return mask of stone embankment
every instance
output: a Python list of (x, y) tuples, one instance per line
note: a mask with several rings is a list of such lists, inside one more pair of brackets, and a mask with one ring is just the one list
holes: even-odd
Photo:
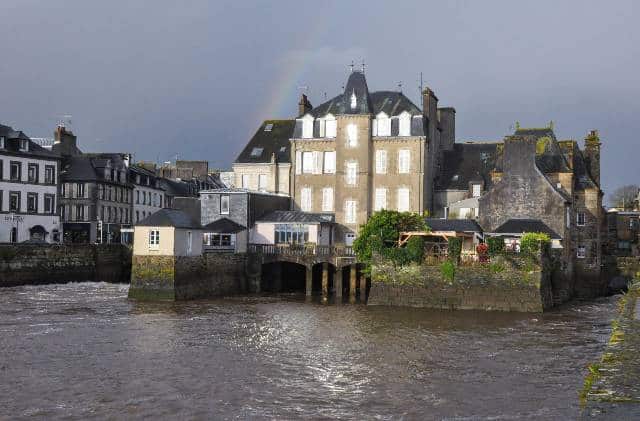
[(111, 245), (67, 244), (62, 245), (54, 244), (2, 244), (0, 248), (0, 287), (4, 287), (31, 284), (95, 281), (112, 282), (129, 282), (131, 266), (131, 250), (125, 246), (118, 244)]
[(182, 257), (178, 256), (133, 256), (131, 279), (131, 284), (128, 297), (141, 300), (184, 300), (215, 297), (225, 295), (239, 294), (247, 291), (250, 271), (246, 254), (207, 253), (201, 256)]
[(605, 351), (599, 362), (588, 366), (589, 372), (585, 380), (584, 387), (580, 395), (581, 401), (585, 407), (583, 415), (585, 419), (601, 418), (606, 419), (640, 419), (640, 282), (636, 281), (619, 301), (619, 315), (612, 323), (612, 333)]
[(368, 305), (401, 306), (456, 310), (490, 310), (528, 312), (540, 312), (550, 309), (553, 305), (553, 298), (550, 271), (517, 256), (498, 260), (490, 264), (475, 264), (468, 266), (455, 266), (452, 272), (446, 273), (439, 265), (412, 265), (401, 267), (379, 264), (372, 268), (372, 281), (368, 301)]

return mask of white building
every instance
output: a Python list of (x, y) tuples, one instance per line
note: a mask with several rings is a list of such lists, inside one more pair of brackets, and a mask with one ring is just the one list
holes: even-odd
[(0, 125), (0, 242), (17, 242), (32, 241), (59, 242), (61, 238), (61, 227), (59, 214), (57, 210), (57, 183), (60, 161), (56, 154), (43, 148), (30, 140), (22, 131), (15, 131), (11, 127)]

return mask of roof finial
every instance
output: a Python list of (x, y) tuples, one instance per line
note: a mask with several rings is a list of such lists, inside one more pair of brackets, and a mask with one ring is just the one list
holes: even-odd
[(401, 94), (402, 92), (402, 85), (403, 87), (402, 81), (399, 81), (397, 85), (398, 86), (398, 90)]
[(355, 64), (354, 63), (353, 59), (350, 65), (349, 65), (351, 73), (353, 73)]
[(365, 72), (365, 62), (363, 58), (361, 68), (362, 70), (363, 75)]
[(515, 125), (516, 130), (519, 130), (520, 128), (520, 124), (518, 120), (517, 122), (516, 120)]
[(554, 130), (554, 123), (552, 119), (549, 124), (549, 128), (552, 130)]

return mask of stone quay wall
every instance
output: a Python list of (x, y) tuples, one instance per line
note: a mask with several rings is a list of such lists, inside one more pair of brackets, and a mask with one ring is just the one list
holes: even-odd
[(446, 279), (439, 266), (416, 265), (407, 267), (395, 268), (389, 266), (373, 268), (371, 286), (367, 305), (419, 307), (426, 308), (454, 310), (487, 310), (523, 312), (542, 312), (554, 306), (550, 271), (539, 266), (529, 267), (517, 258), (511, 258), (496, 266), (485, 265), (459, 266), (455, 268), (454, 279)]
[(141, 300), (185, 300), (207, 298), (244, 293), (248, 288), (248, 259), (246, 254), (212, 253), (206, 253), (201, 256), (133, 256), (129, 297)]
[(131, 250), (125, 246), (118, 244), (101, 245), (91, 244), (1, 244), (0, 249), (0, 287), (36, 284), (95, 281), (128, 283), (130, 279), (131, 261)]

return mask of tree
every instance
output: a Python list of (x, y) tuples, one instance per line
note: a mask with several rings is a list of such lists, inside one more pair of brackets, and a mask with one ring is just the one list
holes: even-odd
[(632, 210), (636, 208), (638, 204), (637, 200), (638, 198), (638, 193), (640, 189), (637, 185), (626, 185), (618, 188), (611, 193), (609, 197), (609, 204), (612, 206), (622, 210)]
[(397, 248), (397, 243), (401, 232), (414, 231), (427, 231), (428, 229), (423, 217), (417, 213), (392, 211), (388, 210), (382, 210), (375, 212), (361, 228), (358, 236), (354, 242), (353, 248), (358, 258), (359, 262), (364, 263), (369, 267), (374, 253), (390, 257), (394, 260), (394, 256), (400, 258), (399, 253), (404, 253), (389, 249)]

